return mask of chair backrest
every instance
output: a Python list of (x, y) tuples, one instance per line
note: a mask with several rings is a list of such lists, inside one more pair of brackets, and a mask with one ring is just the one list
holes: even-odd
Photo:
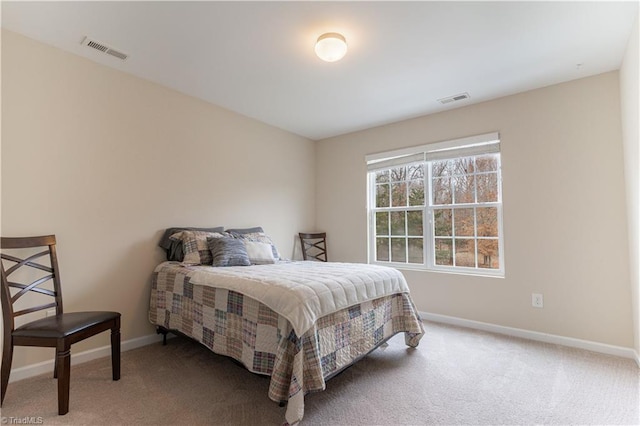
[(304, 260), (316, 260), (326, 262), (328, 262), (326, 240), (326, 233), (322, 232), (323, 233), (299, 233), (299, 238), (300, 238), (303, 257)]
[[(4, 333), (10, 333), (15, 327), (14, 321), (15, 317), (55, 307), (57, 315), (63, 312), (62, 304), (61, 287), (59, 278), (56, 251), (56, 239), (54, 235), (47, 236), (10, 238), (6, 237), (0, 238), (1, 278), (2, 289), (0, 293), (3, 312)], [(14, 311), (14, 303), (23, 296), (32, 292), (51, 297), (55, 300), (49, 303), (28, 307), (18, 311)], [(43, 264), (42, 260), (36, 261), (44, 256), (48, 256), (50, 265)], [(53, 284), (53, 290), (42, 287), (51, 280)], [(34, 254), (32, 249), (45, 248), (43, 251), (39, 250)], [(20, 281), (14, 281), (15, 275), (20, 275), (16, 279)], [(9, 277), (15, 273), (14, 277)], [(11, 289), (16, 289), (13, 293)], [(19, 269), (20, 273), (16, 274)]]

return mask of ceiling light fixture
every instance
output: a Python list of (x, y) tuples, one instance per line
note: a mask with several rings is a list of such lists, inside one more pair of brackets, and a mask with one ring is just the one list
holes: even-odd
[(344, 36), (338, 33), (325, 33), (318, 37), (315, 47), (315, 54), (321, 59), (327, 62), (334, 62), (343, 58), (347, 51), (347, 45)]

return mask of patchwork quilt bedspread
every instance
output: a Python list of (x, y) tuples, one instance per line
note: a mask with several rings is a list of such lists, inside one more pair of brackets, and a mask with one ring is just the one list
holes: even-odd
[[(393, 269), (381, 267), (363, 268), (371, 272), (358, 275), (355, 271), (360, 265), (311, 262), (295, 262), (272, 265), (218, 268), (202, 266), (185, 266), (176, 262), (163, 262), (153, 273), (149, 317), (152, 324), (180, 332), (198, 341), (216, 353), (229, 356), (241, 362), (250, 371), (271, 376), (269, 397), (276, 402), (287, 402), (286, 420), (290, 425), (299, 422), (304, 415), (304, 396), (307, 392), (324, 390), (326, 380), (362, 357), (399, 332), (404, 332), (407, 345), (415, 347), (425, 332), (401, 273)], [(305, 298), (311, 307), (291, 308), (290, 299)], [(329, 281), (355, 283), (340, 290)], [(291, 287), (298, 288), (298, 295), (285, 296)], [(320, 282), (312, 292), (304, 288), (315, 286), (311, 282)], [(285, 284), (275, 291), (278, 282)], [(276, 296), (265, 297), (266, 292)], [(373, 283), (377, 278), (382, 284)]]
[(301, 336), (308, 331), (318, 318), (359, 303), (381, 297), (398, 293), (408, 293), (409, 289), (403, 275), (396, 269), (374, 265), (349, 263), (300, 261), (302, 262), (282, 262), (277, 264), (213, 268), (206, 266), (196, 266), (191, 276), (191, 283), (199, 285), (229, 289), (248, 296), (266, 305), (289, 320), (296, 334)]

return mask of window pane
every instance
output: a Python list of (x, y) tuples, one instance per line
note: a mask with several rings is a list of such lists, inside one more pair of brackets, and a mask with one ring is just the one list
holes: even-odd
[(477, 235), (487, 237), (498, 237), (498, 215), (497, 208), (493, 207), (486, 208), (477, 208)]
[(473, 176), (468, 176), (463, 176), (453, 177), (454, 191), (454, 202), (459, 204), (462, 203), (471, 203), (475, 202), (474, 191), (475, 190), (474, 185), (475, 180)]
[(421, 164), (417, 165), (414, 165), (408, 166), (407, 179), (410, 180), (423, 180), (424, 178), (424, 166)]
[(392, 182), (406, 181), (406, 167), (402, 166), (403, 167), (399, 167), (391, 169), (390, 170), (390, 178)]
[(385, 171), (380, 171), (376, 172), (375, 177), (376, 175), (376, 183), (384, 183), (389, 182), (389, 171), (387, 170), (383, 170)]
[(472, 208), (459, 208), (454, 210), (454, 214), (455, 236), (474, 236), (474, 213)]
[(499, 269), (500, 265), (499, 258), (498, 244), (498, 240), (490, 239), (482, 239), (478, 241), (478, 267), (481, 268)]
[(452, 210), (448, 209), (438, 209), (434, 211), (434, 228), (435, 236), (452, 236)]
[(474, 157), (468, 157), (464, 158), (460, 158), (449, 160), (451, 164), (451, 168), (454, 174), (459, 175), (470, 174), (474, 172), (474, 163), (473, 161)]
[(432, 190), (433, 194), (433, 204), (437, 205), (446, 204), (452, 204), (451, 182), (451, 178), (433, 178), (433, 186)]
[(392, 207), (400, 207), (407, 206), (407, 182), (403, 182), (399, 183), (391, 183), (392, 199)]
[(407, 211), (407, 225), (408, 235), (413, 236), (423, 236), (423, 215), (422, 211)]
[(407, 258), (406, 251), (406, 238), (391, 238), (391, 262), (398, 262), (405, 263)]
[(398, 235), (402, 236), (406, 235), (405, 218), (405, 212), (390, 212), (391, 228), (391, 235)]
[(376, 207), (389, 207), (390, 198), (389, 195), (389, 184), (377, 184), (376, 187)]
[(389, 235), (389, 212), (377, 212), (375, 216), (376, 216), (376, 236), (382, 236)]
[(452, 239), (439, 238), (435, 238), (435, 265), (453, 265), (452, 246)]
[(423, 238), (408, 238), (408, 253), (409, 257), (408, 262), (411, 263), (421, 264), (424, 262), (423, 247)]
[(448, 159), (443, 161), (434, 161), (432, 164), (432, 176), (435, 177), (450, 176), (452, 173), (452, 164)]
[(409, 182), (409, 206), (420, 206), (424, 205), (425, 198), (424, 193), (424, 180), (413, 180)]
[(498, 166), (497, 155), (488, 155), (480, 156), (476, 157), (476, 168), (478, 172), (489, 171), (498, 171)]
[(376, 261), (389, 261), (389, 238), (376, 238)]
[(475, 267), (475, 241), (472, 239), (455, 239), (455, 262), (456, 266), (469, 267)]
[(478, 193), (478, 202), (494, 202), (498, 201), (498, 186), (497, 173), (489, 173), (485, 174), (481, 174), (476, 176), (477, 181)]

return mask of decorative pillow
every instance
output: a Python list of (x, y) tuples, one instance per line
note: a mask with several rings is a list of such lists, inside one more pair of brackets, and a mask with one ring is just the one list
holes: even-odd
[(189, 230), (195, 231), (216, 232), (221, 233), (224, 231), (224, 227), (203, 228), (183, 227), (174, 227), (166, 229), (158, 245), (166, 250), (167, 260), (182, 262), (184, 258), (184, 254), (181, 240), (173, 240), (170, 238), (172, 235), (182, 231)]
[(206, 239), (213, 259), (212, 263), (214, 267), (237, 266), (249, 266), (251, 263), (245, 245), (242, 240), (231, 238), (214, 238), (210, 237)]
[(261, 230), (261, 227), (254, 227), (256, 228), (238, 229), (230, 229), (226, 231), (232, 235), (235, 238), (241, 239), (246, 241), (266, 243), (271, 245), (272, 249), (273, 257), (277, 260), (282, 259), (275, 245), (270, 237)]
[(244, 243), (248, 257), (251, 263), (256, 265), (265, 264), (272, 264), (276, 262), (276, 258), (274, 257), (273, 252), (272, 245), (267, 243), (246, 240), (241, 242)]
[(181, 231), (171, 236), (170, 239), (177, 241), (182, 241), (184, 256), (183, 263), (197, 265), (199, 264), (212, 265), (212, 256), (207, 243), (207, 238), (221, 238), (228, 236), (223, 233), (215, 232), (193, 231)]

